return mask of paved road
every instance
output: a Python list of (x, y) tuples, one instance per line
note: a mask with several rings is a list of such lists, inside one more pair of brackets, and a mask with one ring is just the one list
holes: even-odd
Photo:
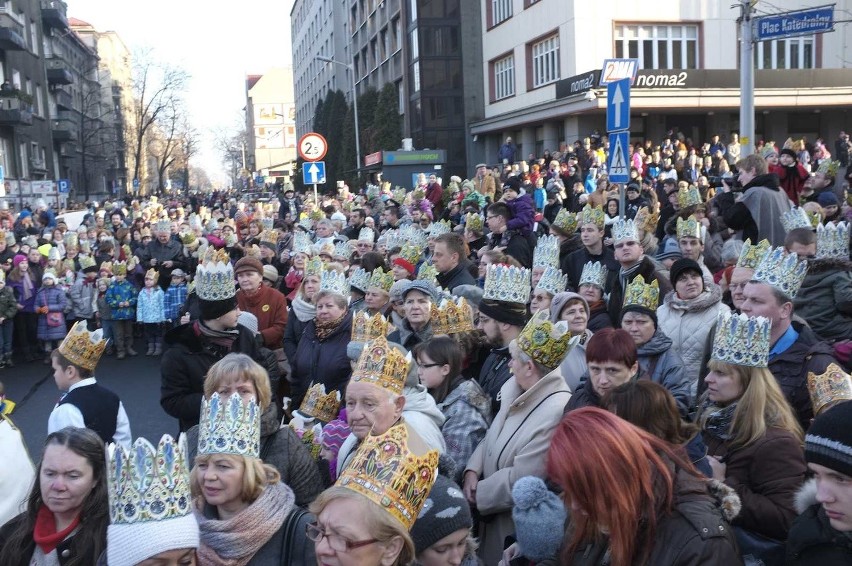
[[(178, 428), (177, 420), (165, 414), (159, 403), (160, 385), (159, 358), (140, 356), (117, 361), (114, 356), (102, 358), (96, 372), (98, 382), (118, 394), (124, 404), (129, 417), (133, 439), (142, 435), (155, 444), (163, 433), (177, 434)], [(40, 457), (47, 426), (48, 417), (59, 396), (52, 374), (52, 369), (40, 361), (0, 370), (0, 379), (5, 385), (7, 398), (16, 402), (17, 406), (11, 418), (22, 430), (34, 461)], [(135, 349), (144, 353), (145, 349), (139, 339)]]

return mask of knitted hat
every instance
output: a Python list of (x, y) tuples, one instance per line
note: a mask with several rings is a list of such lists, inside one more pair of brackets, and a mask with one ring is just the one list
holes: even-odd
[(824, 466), (852, 478), (852, 421), (852, 402), (846, 401), (840, 403), (821, 413), (815, 418), (805, 437), (805, 458), (808, 463), (813, 463)]
[(797, 157), (796, 152), (789, 148), (784, 148), (780, 151), (780, 155), (787, 155), (791, 157), (795, 160)]
[(234, 274), (238, 275), (242, 272), (254, 271), (262, 277), (263, 275), (263, 264), (256, 258), (246, 256), (237, 261), (234, 268)]
[(543, 480), (534, 476), (528, 476), (517, 479), (512, 489), (514, 504), (512, 513), (517, 541), (522, 555), (533, 562), (539, 562), (557, 556), (564, 532), (563, 525), (567, 517), (567, 513), (563, 503), (556, 494), (548, 490)]
[(588, 318), (590, 315), (590, 308), (586, 299), (577, 293), (569, 292), (562, 292), (555, 295), (551, 301), (550, 310), (550, 318), (551, 322), (555, 323), (561, 320), (561, 312), (568, 302), (574, 300), (580, 300), (586, 312)]
[(467, 284), (459, 285), (451, 290), (452, 295), (458, 297), (463, 297), (470, 303), (478, 307), (482, 299), (484, 292), (482, 288), (475, 285)]
[(451, 480), (439, 474), (423, 507), (410, 531), (415, 547), (416, 554), (420, 554), (445, 537), (461, 529), (470, 529), (473, 523), (470, 508), (460, 488)]
[(345, 409), (342, 409), (340, 417), (331, 421), (322, 428), (322, 447), (332, 451), (336, 454), (339, 450), (344, 442), (351, 432), (346, 420)]
[(668, 259), (678, 259), (682, 258), (682, 253), (678, 242), (676, 238), (670, 238), (672, 237), (666, 239), (662, 248), (658, 253), (656, 257), (657, 260), (662, 261)]
[(200, 299), (198, 300), (201, 318), (203, 320), (214, 320), (237, 308), (237, 302), (236, 297), (230, 297), (232, 298), (214, 301)]
[(479, 307), (480, 312), (493, 319), (503, 323), (521, 327), (525, 325), (528, 319), (526, 304), (518, 303), (486, 299), (480, 302)]
[(839, 199), (833, 191), (829, 190), (819, 194), (817, 198), (818, 204), (823, 207), (832, 206), (839, 206)]
[(256, 316), (250, 312), (241, 310), (238, 316), (237, 320), (238, 324), (242, 325), (252, 331), (253, 335), (258, 333), (258, 320)]
[(279, 278), (279, 274), (277, 269), (272, 265), (264, 265), (262, 271), (263, 279), (271, 281), (273, 284), (277, 282)]
[(17, 254), (13, 259), (13, 267), (18, 267), (19, 264), (24, 261), (28, 261), (27, 256), (22, 254)]
[(670, 269), (670, 282), (674, 287), (681, 275), (687, 271), (695, 271), (700, 275), (704, 275), (700, 265), (694, 260), (686, 258), (682, 258), (673, 263)]

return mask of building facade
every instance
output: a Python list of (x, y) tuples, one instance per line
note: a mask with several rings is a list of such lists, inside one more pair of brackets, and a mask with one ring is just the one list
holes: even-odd
[[(661, 140), (673, 129), (700, 143), (719, 133), (724, 138), (739, 130), (739, 9), (713, 0), (667, 0), (651, 4), (612, 0), (604, 12), (587, 9), (588, 5), (560, 0), (493, 0), (485, 3), (480, 25), (483, 33), (484, 118), (471, 124), (470, 132), (488, 163), (497, 163), (497, 151), (508, 135), (517, 145), (516, 160), (560, 149), (605, 128), (606, 89), (599, 84), (605, 58), (637, 58), (639, 70), (631, 91), (631, 140)], [(852, 103), (852, 46), (845, 38), (849, 23), (837, 23), (835, 32), (761, 42), (755, 45), (755, 138), (783, 143), (787, 136), (832, 139), (852, 125), (847, 109)], [(759, 14), (802, 9), (795, 0), (778, 0), (771, 5), (758, 4)], [(850, 0), (838, 0), (834, 13), (843, 14), (852, 8)]]
[[(246, 130), (248, 134), (247, 168), (267, 178), (292, 177), (298, 139), (296, 129), (296, 117), (297, 113), (294, 96), (293, 67), (274, 68), (261, 75), (251, 75), (246, 78)], [(275, 183), (275, 178), (267, 181)]]

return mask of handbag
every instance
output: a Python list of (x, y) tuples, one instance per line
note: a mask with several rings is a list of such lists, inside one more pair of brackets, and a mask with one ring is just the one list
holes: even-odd
[(743, 559), (745, 566), (783, 566), (785, 559), (785, 543), (745, 529), (734, 525), (734, 529), (741, 556)]
[(48, 326), (53, 327), (65, 326), (64, 314), (61, 312), (48, 312), (46, 315), (46, 321)]

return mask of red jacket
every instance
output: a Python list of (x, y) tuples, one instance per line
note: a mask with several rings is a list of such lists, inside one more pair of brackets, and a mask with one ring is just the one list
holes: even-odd
[(800, 163), (796, 162), (793, 167), (786, 167), (780, 165), (769, 166), (769, 173), (775, 173), (779, 178), (781, 188), (795, 206), (799, 206), (799, 196), (806, 180), (809, 176), (809, 174)]
[(264, 345), (273, 350), (283, 347), (283, 337), (288, 315), (285, 296), (280, 292), (270, 287), (262, 286), (253, 296), (248, 296), (240, 289), (236, 295), (239, 308), (255, 315), (258, 320), (258, 330), (263, 338)]

